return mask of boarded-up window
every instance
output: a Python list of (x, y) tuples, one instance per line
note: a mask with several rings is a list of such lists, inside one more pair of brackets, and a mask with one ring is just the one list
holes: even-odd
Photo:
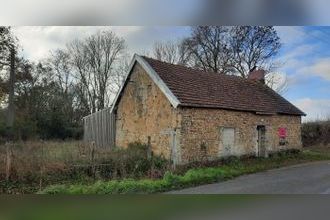
[(223, 127), (222, 134), (223, 152), (223, 156), (228, 156), (233, 154), (234, 147), (235, 143), (235, 130), (236, 129), (232, 128), (225, 127), (224, 129)]

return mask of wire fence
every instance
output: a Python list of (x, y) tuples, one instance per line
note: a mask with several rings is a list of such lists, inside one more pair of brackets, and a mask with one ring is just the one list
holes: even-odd
[(106, 181), (114, 179), (150, 177), (148, 178), (160, 178), (167, 171), (171, 162), (160, 156), (149, 156), (149, 150), (146, 146), (137, 144), (127, 149), (105, 149), (96, 147), (93, 143), (89, 144), (85, 144), (80, 141), (65, 142), (59, 141), (30, 141), (32, 142), (7, 143), (4, 145), (0, 145), (0, 193), (16, 193), (35, 192), (42, 189), (46, 186), (62, 183), (92, 183), (98, 180)]
[(2, 193), (6, 192), (2, 188), (4, 183), (18, 183), (30, 185), (40, 190), (51, 182), (58, 182), (76, 180), (83, 178), (89, 178), (90, 180), (105, 179), (111, 179), (116, 177), (116, 173), (112, 171), (113, 169), (113, 163), (105, 163), (111, 152), (107, 149), (102, 149), (96, 148), (94, 144), (86, 145), (80, 142), (62, 142), (44, 142), (30, 142), (21, 144), (13, 143), (8, 143), (0, 146), (0, 192)]

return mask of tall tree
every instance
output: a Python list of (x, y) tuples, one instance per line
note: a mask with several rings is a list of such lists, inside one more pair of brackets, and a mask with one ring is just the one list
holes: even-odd
[(112, 77), (116, 77), (116, 70), (118, 70), (119, 60), (124, 54), (126, 47), (125, 41), (113, 32), (109, 31), (101, 31), (83, 40), (75, 40), (68, 45), (68, 51), (71, 57), (70, 62), (74, 76), (78, 83), (76, 88), (81, 98), (82, 102), (91, 113), (104, 108), (109, 105), (109, 85)]
[(9, 69), (10, 63), (10, 49), (14, 44), (14, 38), (9, 27), (0, 26), (0, 96), (0, 100), (4, 100), (6, 91), (6, 84), (4, 75), (2, 74), (1, 73), (5, 72)]
[(228, 43), (229, 35), (229, 28), (221, 26), (199, 26), (192, 28), (192, 32), (190, 36), (183, 40), (182, 45), (186, 54), (189, 58), (189, 65), (195, 67), (200, 68), (206, 71), (209, 71), (221, 73), (226, 73), (230, 72), (230, 66), (229, 64), (230, 58), (229, 41)]
[(16, 137), (20, 139), (24, 139), (29, 137), (33, 137), (37, 135), (42, 138), (63, 138), (74, 137), (76, 132), (81, 128), (79, 124), (82, 116), (86, 115), (88, 113), (80, 114), (79, 110), (75, 108), (75, 93), (71, 86), (66, 90), (64, 90), (56, 74), (57, 74), (55, 69), (51, 68), (52, 66), (47, 63), (31, 63), (22, 59), (17, 62), (17, 80), (15, 86), (15, 103), (18, 109), (15, 123)]
[(50, 58), (46, 60), (43, 65), (45, 69), (47, 67), (51, 70), (52, 76), (52, 81), (58, 88), (57, 93), (61, 96), (63, 104), (62, 108), (65, 109), (72, 119), (74, 119), (79, 115), (81, 118), (81, 114), (75, 115), (75, 109), (82, 107), (78, 99), (77, 95), (75, 91), (76, 81), (73, 76), (72, 69), (70, 62), (70, 54), (66, 50), (62, 49), (58, 49), (50, 53)]
[(231, 58), (230, 63), (231, 67), (243, 77), (247, 77), (251, 69), (255, 67), (258, 67), (270, 72), (274, 69), (275, 65), (272, 61), (272, 59), (278, 52), (281, 46), (280, 39), (277, 34), (276, 30), (272, 27), (268, 26), (240, 26), (236, 27), (233, 27), (231, 31), (230, 46), (231, 54), (230, 52)]
[(280, 39), (275, 29), (269, 26), (240, 26), (234, 27), (212, 26), (200, 26), (192, 28), (191, 36), (187, 37), (182, 43), (184, 50), (187, 55), (188, 59), (187, 65), (209, 71), (227, 74), (236, 74), (244, 78), (247, 77), (251, 69), (257, 67), (265, 70), (267, 74), (266, 81), (267, 85), (279, 92), (285, 91), (287, 86), (285, 79), (275, 72), (279, 64), (274, 62), (274, 58), (278, 52), (281, 46)]
[(53, 72), (53, 80), (57, 82), (60, 88), (62, 94), (64, 95), (68, 94), (69, 91), (72, 87), (74, 83), (74, 79), (72, 75), (72, 68), (70, 65), (70, 54), (66, 51), (63, 49), (58, 49), (52, 52), (51, 53), (50, 57), (46, 62), (52, 70)]
[(5, 66), (9, 66), (10, 64), (10, 48), (15, 45), (15, 39), (11, 32), (11, 28), (9, 27), (0, 26), (0, 69), (1, 71), (4, 67)]
[(109, 82), (108, 87), (109, 89), (108, 90), (109, 92), (107, 98), (111, 104), (113, 99), (123, 84), (126, 77), (128, 73), (130, 62), (130, 56), (126, 54), (127, 55), (122, 56), (118, 62), (116, 69), (115, 69), (111, 75), (111, 79)]
[(14, 104), (14, 100), (15, 78), (15, 74), (16, 48), (15, 39), (12, 33), (11, 32), (10, 27), (0, 27), (0, 70), (4, 69), (3, 68), (3, 67), (8, 66), (9, 70), (8, 95), (8, 105), (6, 119), (6, 127), (8, 128), (9, 134), (8, 134), (10, 139), (12, 138), (12, 134), (11, 133), (14, 123), (15, 109)]
[(154, 43), (153, 48), (153, 56), (157, 59), (166, 62), (174, 64), (186, 64), (188, 59), (181, 41), (166, 41), (164, 42), (158, 41)]
[(10, 67), (9, 86), (8, 107), (7, 110), (7, 127), (11, 129), (13, 128), (14, 122), (15, 112), (14, 99), (15, 85), (15, 81), (16, 75), (15, 77), (16, 72), (15, 65), (15, 50), (14, 46), (10, 46)]

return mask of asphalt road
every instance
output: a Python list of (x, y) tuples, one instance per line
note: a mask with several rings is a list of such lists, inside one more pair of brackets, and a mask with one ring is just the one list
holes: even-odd
[(228, 181), (200, 186), (176, 191), (168, 192), (171, 194), (233, 194), (237, 193), (240, 194), (330, 194), (330, 161), (323, 161), (321, 162), (316, 162), (292, 166), (249, 175), (245, 175)]

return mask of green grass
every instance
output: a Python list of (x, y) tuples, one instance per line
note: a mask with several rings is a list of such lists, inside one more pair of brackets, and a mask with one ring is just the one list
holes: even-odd
[(330, 154), (322, 153), (311, 151), (304, 151), (298, 154), (282, 153), (274, 155), (270, 158), (256, 158), (241, 160), (238, 159), (230, 161), (228, 164), (217, 167), (199, 168), (190, 169), (182, 175), (167, 172), (162, 179), (155, 180), (149, 179), (143, 179), (139, 180), (129, 179), (105, 181), (99, 181), (93, 184), (54, 185), (49, 187), (38, 193), (45, 194), (126, 194), (143, 193), (147, 194), (151, 193), (162, 192), (194, 186), (202, 184), (212, 183), (227, 180), (241, 175), (258, 172), (290, 165), (313, 161), (326, 160), (330, 160)]

